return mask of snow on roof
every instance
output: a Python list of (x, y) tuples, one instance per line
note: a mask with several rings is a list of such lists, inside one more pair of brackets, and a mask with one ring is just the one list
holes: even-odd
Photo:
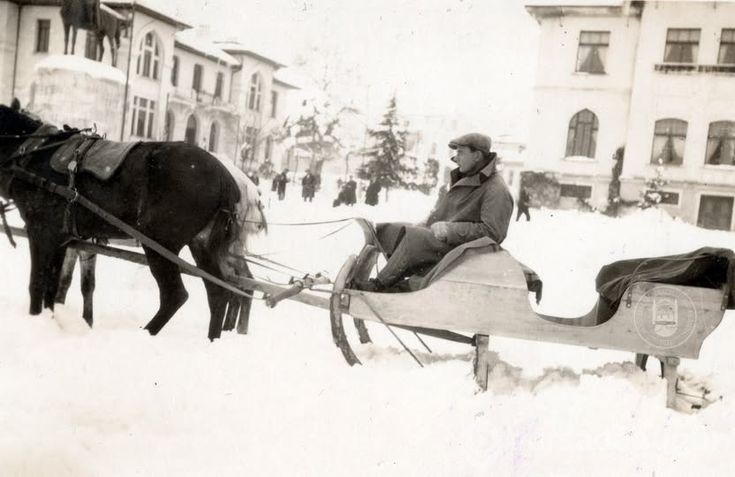
[(125, 76), (122, 71), (107, 64), (91, 60), (81, 56), (73, 55), (50, 55), (37, 63), (34, 67), (35, 71), (44, 70), (56, 71), (61, 70), (74, 71), (83, 73), (97, 79), (106, 80), (125, 84)]
[(273, 59), (271, 55), (266, 55), (259, 51), (255, 51), (252, 47), (246, 46), (236, 40), (227, 40), (223, 41), (217, 41), (215, 42), (218, 47), (232, 54), (243, 54), (268, 63), (277, 68), (285, 67), (286, 65), (277, 60)]
[(294, 72), (289, 69), (283, 70), (277, 70), (274, 74), (274, 81), (288, 88), (299, 89), (303, 89), (302, 86), (303, 82)]
[(181, 19), (178, 10), (172, 6), (171, 2), (164, 0), (107, 0), (103, 2), (111, 7), (128, 8), (135, 6), (136, 10), (161, 20), (175, 25), (179, 28), (190, 28), (189, 21)]
[(616, 6), (620, 6), (624, 4), (626, 0), (533, 0), (525, 2), (525, 7), (578, 7), (576, 6), (584, 7), (594, 7), (598, 6), (603, 7)]
[(115, 17), (119, 20), (125, 21), (127, 18), (111, 8), (104, 4), (100, 4), (100, 10), (103, 10), (107, 12)]
[(230, 65), (240, 65), (239, 61), (227, 53), (220, 47), (214, 43), (203, 38), (199, 34), (195, 29), (181, 31), (176, 33), (175, 38), (176, 42), (197, 52), (203, 55)]

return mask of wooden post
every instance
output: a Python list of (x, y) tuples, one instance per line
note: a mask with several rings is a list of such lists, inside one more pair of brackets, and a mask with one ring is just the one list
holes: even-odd
[(640, 353), (636, 353), (635, 356), (635, 363), (637, 367), (644, 371), (646, 370), (648, 356), (649, 355)]
[(667, 383), (667, 399), (666, 403), (668, 408), (675, 409), (676, 405), (677, 384), (678, 378), (677, 369), (681, 359), (677, 357), (666, 357), (660, 357), (664, 369), (663, 373)]
[(487, 390), (490, 369), (488, 344), (489, 346), (489, 336), (479, 334), (475, 336), (475, 344), (476, 352), (474, 365), (475, 379), (482, 392)]

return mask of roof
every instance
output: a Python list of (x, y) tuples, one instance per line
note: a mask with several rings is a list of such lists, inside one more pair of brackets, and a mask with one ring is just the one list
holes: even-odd
[(525, 3), (525, 9), (539, 21), (545, 18), (550, 18), (568, 16), (640, 16), (643, 9), (643, 1), (618, 0), (532, 0)]
[(114, 8), (133, 9), (156, 19), (172, 25), (180, 29), (185, 29), (190, 28), (192, 26), (178, 19), (172, 14), (166, 12), (158, 6), (147, 0), (132, 0), (134, 1), (125, 0), (121, 1), (106, 1), (103, 3), (110, 7)]
[(286, 65), (256, 52), (244, 46), (236, 41), (216, 41), (215, 44), (224, 51), (232, 55), (244, 55), (266, 63), (277, 69), (280, 68), (285, 67)]
[(284, 87), (288, 89), (292, 89), (297, 90), (301, 89), (300, 87), (296, 86), (274, 76), (273, 81), (274, 84)]
[(207, 58), (214, 61), (236, 66), (240, 64), (238, 60), (227, 53), (212, 42), (206, 40), (198, 36), (194, 30), (185, 30), (175, 33), (175, 46), (184, 50)]

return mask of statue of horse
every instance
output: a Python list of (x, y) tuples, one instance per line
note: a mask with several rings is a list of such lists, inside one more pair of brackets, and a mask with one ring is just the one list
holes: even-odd
[(60, 12), (64, 28), (64, 54), (68, 54), (69, 34), (70, 28), (72, 32), (71, 45), (71, 54), (74, 54), (77, 33), (77, 29), (84, 29), (95, 35), (98, 49), (97, 60), (101, 62), (104, 54), (104, 38), (108, 38), (111, 54), (111, 66), (116, 66), (118, 52), (122, 30), (129, 26), (129, 21), (113, 10), (106, 6), (100, 4), (99, 0), (64, 0)]
[(78, 28), (96, 32), (99, 28), (100, 8), (100, 4), (99, 0), (63, 0), (62, 6), (60, 12), (64, 28), (64, 39), (65, 45), (64, 50), (64, 54), (68, 54), (68, 50), (69, 30), (72, 30), (71, 54), (74, 54), (77, 32)]
[[(266, 225), (260, 201), (255, 202), (249, 191), (244, 200), (238, 183), (219, 160), (200, 148), (181, 142), (144, 142), (135, 146), (110, 178), (103, 181), (90, 174), (80, 173), (75, 176), (75, 187), (79, 194), (177, 255), (184, 246), (188, 246), (199, 268), (221, 279), (232, 280), (233, 254), (241, 253), (240, 245), (249, 234), (265, 229)], [(26, 224), (31, 252), (30, 314), (39, 314), (43, 307), (53, 310), (67, 241), (73, 238), (64, 216), (72, 215), (78, 236), (86, 238), (128, 238), (126, 234), (91, 212), (17, 176), (18, 168), (29, 172), (53, 184), (67, 185), (71, 178), (52, 169), (50, 159), (57, 145), (61, 146), (75, 132), (64, 130), (51, 133), (35, 152), (23, 153), (19, 147), (43, 125), (41, 121), (22, 111), (0, 105), (0, 189), (6, 198), (14, 200)], [(160, 292), (160, 307), (145, 328), (152, 336), (159, 332), (188, 298), (178, 266), (147, 246), (143, 247), (149, 266)], [(226, 305), (233, 300), (233, 293), (205, 281), (210, 312), (209, 339), (220, 337)], [(250, 272), (240, 270), (237, 275), (248, 277)]]
[(130, 21), (103, 4), (99, 10), (99, 22), (95, 33), (97, 37), (98, 55), (97, 60), (101, 62), (104, 54), (104, 37), (108, 39), (111, 55), (111, 63), (114, 68), (117, 62), (120, 43), (121, 34), (123, 30), (128, 28)]

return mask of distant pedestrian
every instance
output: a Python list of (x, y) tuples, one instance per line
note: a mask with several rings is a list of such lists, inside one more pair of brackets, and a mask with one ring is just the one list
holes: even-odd
[(529, 204), (530, 206), (530, 197), (525, 187), (521, 186), (519, 194), (518, 205), (518, 209), (516, 218), (516, 222), (520, 219), (521, 215), (525, 215), (527, 221), (530, 221)]
[(274, 178), (275, 188), (277, 192), (279, 201), (285, 198), (286, 189), (286, 185), (289, 181), (288, 176), (288, 169), (286, 168)]
[(306, 203), (306, 201), (311, 202), (314, 197), (315, 193), (316, 185), (316, 176), (313, 175), (309, 169), (307, 171), (301, 182), (302, 184), (302, 198)]
[(349, 206), (353, 206), (357, 201), (356, 192), (357, 188), (357, 184), (354, 180), (352, 176), (349, 176), (349, 180), (345, 183), (344, 187), (345, 193), (345, 203)]
[(365, 198), (365, 202), (367, 205), (374, 206), (378, 205), (379, 199), (379, 194), (382, 188), (379, 180), (372, 178), (366, 190)]

